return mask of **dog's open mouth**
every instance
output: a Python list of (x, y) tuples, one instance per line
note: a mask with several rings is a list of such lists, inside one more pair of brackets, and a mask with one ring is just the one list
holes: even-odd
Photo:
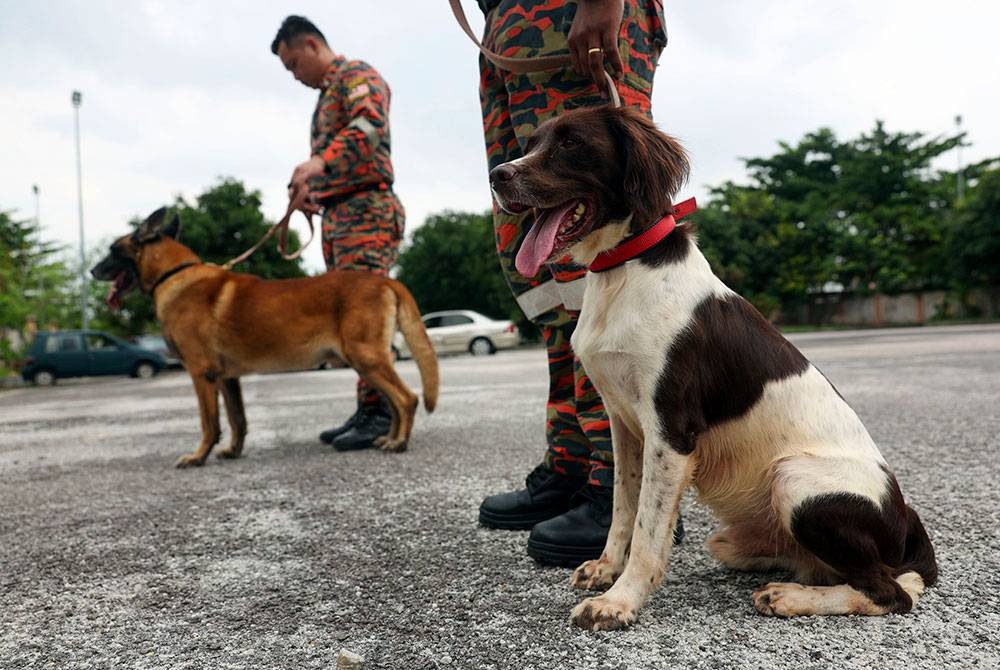
[(539, 268), (557, 252), (566, 248), (586, 230), (592, 217), (592, 207), (585, 199), (574, 199), (552, 208), (535, 208), (535, 222), (518, 250), (515, 260), (515, 266), (519, 273), (527, 277), (531, 277), (538, 273)]
[(107, 298), (107, 303), (111, 308), (116, 310), (121, 308), (124, 298), (136, 285), (136, 281), (132, 272), (125, 270), (118, 272), (115, 276)]

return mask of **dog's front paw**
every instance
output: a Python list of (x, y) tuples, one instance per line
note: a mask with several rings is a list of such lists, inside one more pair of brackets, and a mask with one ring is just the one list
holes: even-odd
[(637, 617), (637, 610), (632, 607), (627, 607), (612, 600), (606, 595), (585, 599), (573, 609), (571, 616), (572, 623), (581, 628), (594, 631), (622, 629), (634, 623)]
[(378, 438), (374, 441), (374, 445), (384, 451), (394, 452), (398, 453), (406, 451), (407, 447), (407, 440), (393, 439), (387, 436), (383, 436)]
[(608, 559), (603, 554), (600, 559), (587, 561), (575, 569), (571, 579), (571, 585), (576, 588), (586, 590), (605, 590), (611, 586), (620, 575), (620, 571), (614, 569)]
[(216, 452), (216, 457), (220, 459), (235, 459), (240, 457), (241, 453), (231, 448), (225, 448)]
[(176, 463), (176, 467), (179, 468), (198, 467), (204, 465), (204, 458), (200, 458), (195, 454), (186, 454), (181, 456)]
[(768, 616), (789, 617), (810, 613), (804, 601), (808, 600), (806, 587), (793, 583), (771, 583), (754, 592), (752, 596), (754, 607), (761, 613)]

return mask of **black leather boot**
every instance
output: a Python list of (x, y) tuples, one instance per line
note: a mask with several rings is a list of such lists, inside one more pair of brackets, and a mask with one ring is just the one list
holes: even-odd
[(527, 542), (527, 554), (541, 564), (575, 567), (587, 560), (599, 558), (605, 546), (612, 519), (612, 489), (587, 485), (572, 502), (576, 505), (568, 511), (547, 521), (537, 524), (532, 530)]
[(358, 418), (352, 426), (345, 432), (333, 439), (332, 446), (336, 451), (349, 451), (372, 448), (376, 439), (387, 434), (391, 425), (392, 418), (390, 412), (383, 406), (374, 406), (359, 408)]
[(559, 474), (549, 469), (544, 464), (536, 467), (525, 480), (525, 488), (517, 491), (492, 495), (482, 502), (479, 511), (479, 521), (482, 525), (493, 528), (515, 530), (528, 530), (538, 523), (555, 517), (567, 511), (573, 495), (586, 483), (583, 478), (574, 478)]
[[(599, 558), (603, 552), (612, 521), (613, 491), (608, 488), (587, 485), (583, 488), (574, 500), (572, 509), (561, 515), (535, 525), (527, 541), (527, 553), (540, 564), (575, 567), (586, 561)], [(682, 520), (679, 516), (674, 533), (674, 544), (680, 544), (685, 534)]]
[(349, 431), (356, 423), (362, 413), (362, 409), (360, 406), (351, 417), (350, 417), (342, 424), (321, 432), (319, 438), (321, 442), (328, 444), (332, 444), (335, 438)]

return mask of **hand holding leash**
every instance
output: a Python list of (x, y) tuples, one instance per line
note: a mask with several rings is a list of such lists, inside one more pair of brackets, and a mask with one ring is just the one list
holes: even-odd
[[(623, 65), (617, 45), (617, 31), (623, 16), (624, 0), (590, 0), (580, 4), (586, 6), (597, 5), (601, 12), (588, 18), (581, 25), (581, 36), (584, 30), (588, 35), (604, 35), (610, 29), (609, 47), (591, 46), (589, 42), (580, 42), (587, 45), (582, 52), (586, 58), (580, 60), (580, 53), (572, 48), (570, 55), (537, 56), (528, 58), (503, 56), (483, 46), (469, 24), (460, 0), (449, 0), (450, 7), (461, 28), (487, 59), (501, 69), (520, 74), (537, 72), (571, 66), (583, 76), (591, 76), (600, 90), (609, 97), (613, 107), (622, 107), (615, 80), (603, 68), (603, 59), (607, 50), (617, 77), (622, 75)], [(574, 59), (588, 63), (586, 70), (578, 68)], [(599, 62), (595, 68), (589, 67), (589, 57)], [(611, 12), (617, 7), (617, 25)], [(602, 36), (599, 43), (604, 44), (606, 39)], [(578, 13), (573, 29), (579, 19)]]
[(303, 188), (308, 189), (309, 181), (315, 177), (320, 176), (323, 172), (325, 164), (321, 156), (316, 155), (311, 157), (310, 159), (296, 166), (288, 186), (290, 199), (294, 196), (294, 192)]
[(622, 23), (624, 10), (624, 0), (582, 0), (579, 4), (567, 38), (573, 69), (582, 76), (589, 76), (603, 93), (608, 94), (610, 84), (605, 75), (604, 64), (606, 59), (611, 68), (614, 76), (618, 80), (623, 76), (624, 66), (618, 47), (618, 31)]

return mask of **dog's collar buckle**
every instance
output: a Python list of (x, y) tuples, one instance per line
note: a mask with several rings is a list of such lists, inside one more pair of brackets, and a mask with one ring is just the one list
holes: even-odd
[(676, 228), (676, 221), (696, 211), (697, 207), (695, 198), (690, 198), (675, 205), (671, 211), (654, 224), (642, 232), (625, 240), (614, 248), (600, 253), (588, 267), (590, 272), (602, 272), (619, 266), (639, 255), (667, 237)]

